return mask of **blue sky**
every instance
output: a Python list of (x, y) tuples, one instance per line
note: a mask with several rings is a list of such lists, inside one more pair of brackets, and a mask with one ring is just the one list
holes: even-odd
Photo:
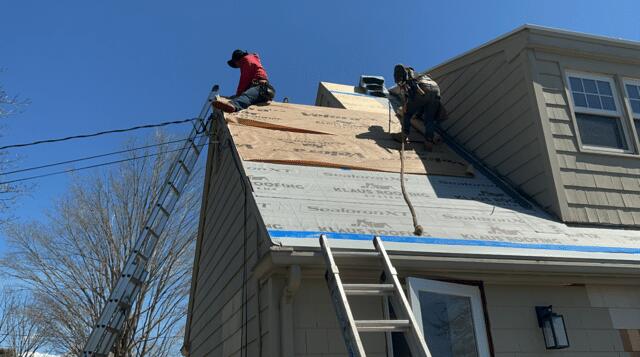
[[(233, 94), (239, 74), (225, 64), (233, 49), (240, 48), (259, 53), (277, 91), (277, 101), (286, 95), (293, 102), (312, 105), (319, 80), (355, 84), (360, 74), (378, 74), (390, 78), (393, 64), (401, 62), (424, 70), (526, 23), (640, 41), (640, 3), (636, 0), (608, 2), (583, 0), (491, 1), (233, 1), (48, 1), (15, 0), (2, 2), (0, 10), (0, 83), (10, 92), (31, 100), (32, 104), (4, 124), (0, 145), (191, 117), (197, 113), (212, 83), (219, 83), (224, 93)], [(117, 150), (130, 135), (113, 135), (104, 138), (46, 145), (11, 151), (23, 157), (18, 166), (24, 167)], [(59, 176), (38, 181), (28, 197), (24, 197), (13, 213), (19, 219), (40, 219), (55, 197), (64, 192), (69, 176)], [(187, 131), (185, 127), (172, 129), (176, 133)], [(141, 137), (150, 132), (136, 132)], [(0, 234), (0, 253), (3, 248)]]

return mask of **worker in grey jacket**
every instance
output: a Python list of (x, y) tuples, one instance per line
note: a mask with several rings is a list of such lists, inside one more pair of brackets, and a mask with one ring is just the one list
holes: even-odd
[(411, 118), (415, 115), (421, 116), (424, 123), (425, 131), (424, 135), (425, 139), (424, 145), (426, 150), (431, 151), (434, 145), (440, 143), (441, 139), (435, 132), (436, 121), (446, 119), (446, 114), (444, 108), (441, 104), (440, 95), (440, 90), (438, 84), (426, 74), (416, 74), (413, 68), (399, 64), (394, 67), (394, 80), (400, 90), (402, 102), (402, 107), (398, 115), (402, 122), (402, 132), (392, 134), (394, 139), (399, 142), (404, 141), (407, 145), (409, 136), (411, 129)]

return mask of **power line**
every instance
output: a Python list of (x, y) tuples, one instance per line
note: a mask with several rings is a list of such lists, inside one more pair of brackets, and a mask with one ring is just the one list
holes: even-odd
[[(189, 138), (182, 139), (174, 140), (156, 144), (152, 144), (129, 149), (127, 149), (101, 154), (74, 159), (36, 166), (5, 172), (0, 172), (0, 176), (30, 171), (73, 163), (90, 160), (98, 158), (131, 152), (144, 149), (149, 148), (160, 146), (167, 145), (179, 142), (183, 142)], [(197, 135), (194, 139), (198, 137)]]
[(192, 119), (187, 119), (172, 121), (168, 121), (155, 124), (149, 124), (136, 126), (128, 128), (103, 131), (90, 134), (84, 134), (65, 137), (61, 138), (42, 140), (35, 141), (28, 143), (15, 144), (3, 146), (0, 147), (0, 151), (1, 150), (24, 147), (42, 144), (47, 143), (52, 143), (82, 138), (87, 138), (99, 136), (107, 134), (127, 132), (141, 129), (161, 127), (170, 125), (181, 124), (198, 120), (197, 118), (190, 118)]
[[(0, 185), (2, 185), (14, 183), (31, 180), (38, 179), (61, 174), (74, 172), (89, 169), (121, 163), (151, 157), (158, 156), (162, 154), (170, 153), (183, 150), (183, 148), (178, 148), (180, 149), (169, 150), (161, 152), (150, 154), (140, 156), (132, 158), (117, 160), (76, 168), (52, 172), (50, 173), (32, 176), (27, 177), (23, 178), (0, 182)], [(198, 146), (202, 148), (208, 144)]]

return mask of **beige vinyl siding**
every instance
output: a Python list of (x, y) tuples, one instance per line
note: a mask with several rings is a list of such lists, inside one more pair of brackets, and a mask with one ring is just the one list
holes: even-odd
[(527, 74), (528, 68), (523, 48), (519, 47), (517, 36), (468, 55), (430, 71), (440, 86), (443, 103), (449, 114), (449, 119), (441, 124), (442, 128), (469, 152), (526, 195), (532, 198), (542, 206), (559, 215), (559, 213), (549, 166), (544, 151), (543, 136), (534, 106), (535, 102)]
[[(224, 143), (229, 134), (223, 125), (217, 138), (222, 144), (217, 144), (210, 154), (210, 164), (208, 190), (206, 197), (205, 217), (198, 243), (199, 247), (196, 258), (195, 287), (192, 291), (188, 341), (190, 348), (190, 356), (240, 356), (242, 346), (246, 346), (248, 355), (258, 355), (262, 343), (259, 322), (257, 284), (251, 277), (252, 270), (258, 259), (258, 250), (265, 251), (264, 227), (256, 214), (257, 210), (250, 191), (251, 187), (247, 180), (247, 195), (245, 208), (245, 194), (242, 183), (247, 178), (237, 168), (232, 155), (237, 155), (233, 146)], [(267, 308), (267, 301), (260, 301), (262, 310)]]
[[(629, 330), (636, 331), (640, 326), (640, 320), (632, 320), (640, 311), (640, 290), (637, 286), (601, 285), (571, 286), (513, 285), (485, 284), (485, 292), (493, 342), (496, 357), (553, 355), (564, 356), (611, 357), (630, 356), (633, 350), (623, 339)], [(553, 311), (564, 316), (570, 344), (569, 348), (552, 352), (545, 349), (541, 330), (538, 326), (534, 308), (538, 306), (553, 305)]]
[[(492, 276), (483, 285), (486, 304), (485, 308), (491, 343), (495, 357), (508, 357), (521, 356), (528, 357), (552, 355), (557, 356), (617, 357), (626, 356), (633, 352), (639, 352), (625, 340), (627, 333), (632, 340), (640, 327), (640, 288), (636, 285), (604, 285), (600, 284), (572, 285), (545, 283), (548, 278), (541, 276), (531, 276), (531, 282), (524, 282), (521, 277), (514, 277), (513, 281), (501, 282), (506, 276)], [(341, 357), (347, 355), (325, 280), (314, 273), (303, 278), (301, 287), (294, 299), (294, 341), (296, 357)], [(570, 344), (569, 348), (555, 351), (545, 350), (542, 332), (536, 320), (535, 306), (553, 305), (553, 311), (564, 316)], [(357, 319), (379, 319), (383, 315), (380, 301), (371, 297), (350, 297), (351, 306)], [(385, 356), (386, 342), (382, 334), (362, 334), (368, 356)], [(428, 278), (429, 274), (415, 272), (409, 276)], [(450, 282), (457, 281), (447, 279), (445, 272), (438, 277)], [(465, 274), (457, 274), (455, 278), (465, 280)], [(344, 269), (340, 273), (346, 275), (351, 271)], [(640, 343), (640, 334), (634, 341)], [(560, 276), (556, 276), (560, 280), (564, 279)]]
[[(295, 357), (337, 357), (347, 356), (345, 344), (330, 297), (326, 282), (322, 277), (309, 277), (303, 279), (300, 290), (294, 298), (294, 317)], [(382, 310), (383, 306), (380, 297), (349, 296), (349, 301), (356, 320), (377, 320), (384, 319)], [(383, 333), (362, 333), (361, 337), (368, 357), (386, 357), (386, 341)]]
[[(560, 172), (561, 186), (560, 199), (565, 201), (568, 208), (562, 219), (567, 222), (635, 226), (640, 225), (640, 158), (632, 155), (616, 155), (588, 152), (581, 150), (576, 131), (564, 76), (564, 71), (568, 69), (582, 69), (589, 72), (610, 75), (612, 71), (622, 70), (624, 66), (595, 62), (588, 62), (536, 50), (535, 68), (536, 74), (536, 81), (542, 88), (542, 98), (538, 99), (543, 103), (546, 110), (541, 120), (548, 120), (551, 134), (550, 142), (553, 150), (550, 160), (556, 160)], [(623, 125), (628, 125), (627, 119), (622, 117)], [(619, 97), (622, 91), (616, 86)], [(634, 147), (633, 139), (629, 146)], [(619, 104), (624, 103), (621, 96)], [(640, 73), (640, 67), (636, 71)]]

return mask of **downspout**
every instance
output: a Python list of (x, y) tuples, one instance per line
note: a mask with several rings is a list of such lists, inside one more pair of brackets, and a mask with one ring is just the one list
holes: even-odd
[(292, 265), (289, 269), (289, 273), (287, 282), (281, 294), (280, 305), (280, 321), (281, 329), (280, 338), (281, 356), (286, 357), (293, 357), (295, 352), (294, 324), (293, 319), (293, 300), (301, 285), (301, 269), (299, 265)]

